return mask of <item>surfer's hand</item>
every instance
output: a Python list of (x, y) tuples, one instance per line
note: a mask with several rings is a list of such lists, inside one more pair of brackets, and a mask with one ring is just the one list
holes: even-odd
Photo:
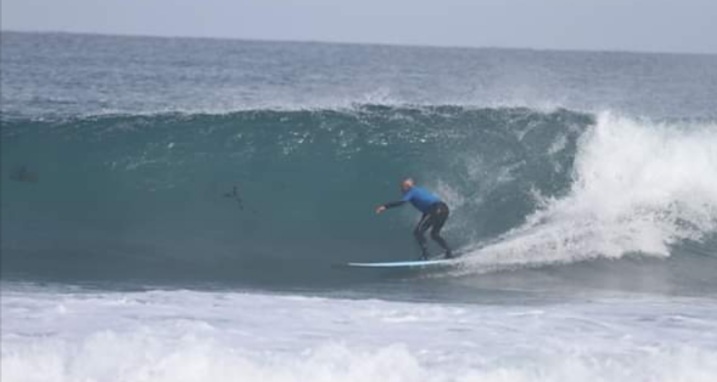
[(385, 211), (386, 209), (387, 208), (383, 205), (381, 205), (377, 207), (375, 211), (377, 215), (378, 214), (379, 214)]

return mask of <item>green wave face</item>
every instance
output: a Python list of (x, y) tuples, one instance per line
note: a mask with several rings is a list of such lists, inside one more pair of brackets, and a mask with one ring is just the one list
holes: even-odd
[(520, 224), (536, 207), (535, 194), (558, 196), (568, 191), (577, 142), (583, 131), (594, 122), (592, 116), (565, 110), (543, 112), (521, 108), (497, 109), (468, 109), (460, 107), (394, 107), (367, 105), (351, 109), (291, 111), (259, 110), (220, 115), (126, 115), (91, 117), (60, 121), (11, 120), (3, 123), (2, 181), (2, 210), (4, 273), (12, 272), (97, 277), (137, 277), (262, 278), (267, 266), (285, 269), (352, 260), (406, 259), (416, 255), (410, 230), (418, 214), (409, 207), (377, 217), (373, 213), (374, 205), (399, 198), (398, 181), (408, 175), (440, 195), (454, 209), (445, 234), (458, 246), (500, 234)]

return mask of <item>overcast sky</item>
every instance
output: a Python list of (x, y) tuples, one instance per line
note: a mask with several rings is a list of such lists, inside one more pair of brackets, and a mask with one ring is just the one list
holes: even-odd
[(519, 47), (523, 48), (717, 53), (717, 0), (1, 0), (3, 30), (81, 32), (170, 36), (223, 37), (251, 39), (327, 41), (486, 47)]

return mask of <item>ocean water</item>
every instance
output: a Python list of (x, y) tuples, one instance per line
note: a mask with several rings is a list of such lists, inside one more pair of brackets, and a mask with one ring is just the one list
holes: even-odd
[[(717, 369), (717, 56), (412, 47), (3, 32), (0, 60), (1, 151), (0, 214), (2, 354), (2, 381), (306, 381), (714, 381)], [(399, 271), (351, 270), (335, 266), (350, 261), (410, 260), (418, 255), (411, 233), (418, 213), (406, 207), (376, 217), (374, 206), (400, 197), (397, 181), (408, 175), (440, 195), (453, 210), (444, 231), (448, 242), (465, 253), (457, 267), (437, 270)]]

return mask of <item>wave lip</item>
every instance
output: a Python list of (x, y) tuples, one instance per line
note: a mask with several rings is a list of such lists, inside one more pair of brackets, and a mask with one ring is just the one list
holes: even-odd
[(616, 259), (632, 254), (663, 257), (671, 256), (672, 248), (688, 241), (702, 241), (717, 233), (717, 125), (679, 125), (659, 124), (620, 117), (610, 113), (602, 113), (596, 123), (581, 138), (574, 162), (572, 183), (569, 193), (562, 197), (538, 197), (543, 207), (528, 217), (526, 223), (510, 231), (489, 245), (474, 249), (474, 255), (466, 261), (482, 271), (556, 263), (569, 263), (602, 257)]

